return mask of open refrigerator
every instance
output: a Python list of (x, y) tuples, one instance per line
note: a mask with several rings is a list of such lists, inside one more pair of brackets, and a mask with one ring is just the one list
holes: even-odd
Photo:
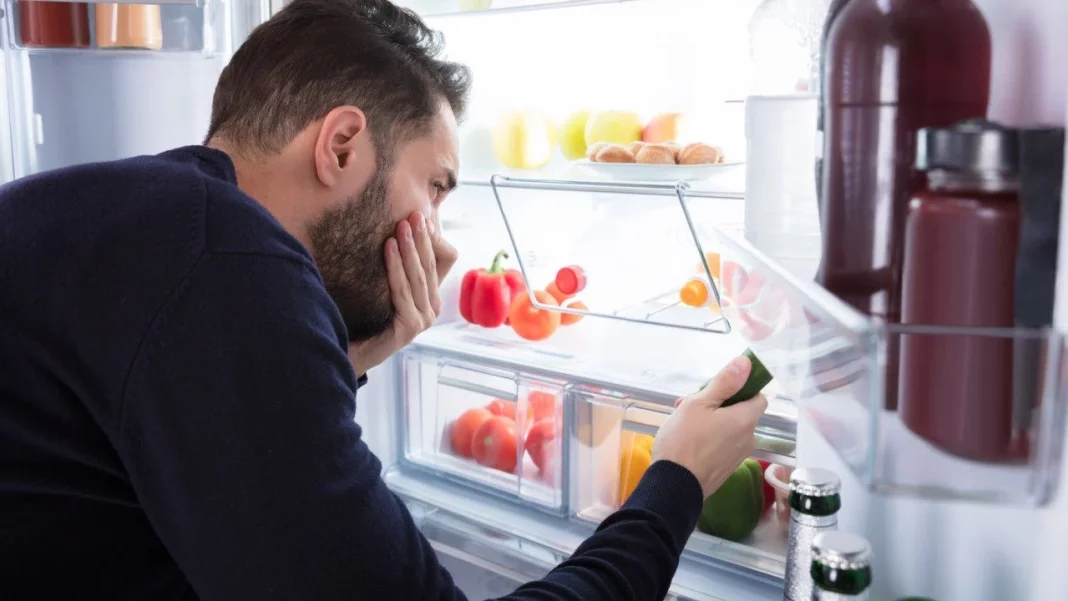
[[(1011, 467), (975, 464), (943, 454), (906, 431), (881, 398), (887, 342), (900, 333), (877, 326), (811, 282), (805, 271), (815, 258), (759, 251), (745, 234), (747, 188), (768, 181), (798, 181), (765, 166), (747, 144), (761, 124), (751, 44), (759, 0), (406, 0), (445, 38), (447, 55), (472, 67), (475, 83), (461, 135), (461, 185), (441, 208), (442, 228), (462, 257), (443, 287), (444, 311), (437, 324), (391, 360), (372, 371), (358, 398), (357, 418), (391, 488), (405, 501), (444, 564), (471, 598), (497, 597), (541, 576), (570, 554), (620, 502), (636, 475), (626, 460), (638, 436), (655, 434), (678, 397), (694, 392), (728, 360), (751, 346), (776, 378), (765, 391), (771, 403), (758, 428), (756, 458), (782, 466), (827, 467), (844, 480), (840, 529), (865, 534), (875, 551), (875, 599), (922, 595), (941, 600), (1068, 599), (1062, 559), (1068, 551), (1068, 494), (1063, 492), (1065, 411), (1064, 318), (1053, 330), (1011, 334), (1040, 340), (1048, 356), (1032, 461)], [(22, 1), (0, 0), (0, 182), (71, 164), (152, 153), (203, 140), (214, 83), (227, 59), (254, 26), (282, 7), (281, 0), (160, 0), (153, 4), (81, 2), (65, 5), (85, 16), (84, 35), (59, 46), (24, 44)], [(547, 154), (535, 138), (579, 109), (686, 114), (691, 128), (728, 158), (693, 181), (568, 162), (557, 149)], [(1068, 4), (1041, 0), (977, 0), (990, 26), (995, 51), (990, 116), (1012, 125), (1065, 123), (1068, 80), (1057, 61), (1068, 49), (1057, 26), (1068, 18)], [(460, 279), (467, 270), (486, 266), (501, 249), (534, 289), (549, 283), (561, 267), (579, 265), (587, 277), (583, 307), (561, 310), (572, 322), (538, 343), (522, 339), (508, 326), (489, 329), (467, 323), (460, 315)], [(782, 598), (787, 535), (781, 517), (772, 509), (751, 534), (735, 542), (697, 531), (687, 545), (669, 598), (732, 601)], [(536, 462), (520, 440), (508, 469), (490, 469), (454, 452), (449, 436), (460, 414), (498, 400), (514, 404), (519, 433), (547, 415), (552, 443)], [(160, 37), (132, 47), (108, 43), (100, 21), (122, 6), (138, 6), (143, 25)], [(494, 146), (495, 128), (508, 113), (524, 124), (524, 157), (535, 169), (504, 168)], [(693, 278), (721, 283), (701, 308), (679, 304), (679, 288)], [(806, 3), (818, 21), (826, 1)], [(1068, 316), (1068, 295), (1061, 294), (1057, 311)], [(806, 2), (781, 0), (796, 10)]]

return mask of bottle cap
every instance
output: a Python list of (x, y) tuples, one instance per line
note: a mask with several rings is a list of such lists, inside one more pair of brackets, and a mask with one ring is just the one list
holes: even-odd
[(985, 120), (977, 119), (962, 122), (948, 128), (923, 128), (917, 133), (916, 168), (921, 171), (941, 170), (961, 172), (1015, 174), (1019, 167), (1019, 131)]
[(828, 531), (817, 534), (812, 542), (812, 562), (817, 562), (830, 569), (839, 570), (860, 570), (871, 567), (872, 553), (869, 543), (862, 537), (848, 532), (836, 531)]
[(806, 496), (817, 497), (836, 495), (840, 493), (841, 481), (835, 473), (825, 469), (815, 468), (802, 468), (793, 470), (790, 479), (790, 491)]

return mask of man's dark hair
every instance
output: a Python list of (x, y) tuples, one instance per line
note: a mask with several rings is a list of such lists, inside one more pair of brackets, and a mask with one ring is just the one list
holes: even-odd
[(221, 75), (214, 94), (211, 120), (207, 140), (222, 138), (239, 152), (264, 155), (276, 154), (307, 126), (339, 106), (352, 105), (364, 110), (380, 164), (390, 164), (396, 145), (424, 132), (443, 101), (449, 104), (459, 121), (471, 83), (467, 67), (437, 58), (444, 48), (441, 34), (427, 27), (417, 15), (386, 0), (295, 0), (269, 20), (255, 29), (234, 55)]

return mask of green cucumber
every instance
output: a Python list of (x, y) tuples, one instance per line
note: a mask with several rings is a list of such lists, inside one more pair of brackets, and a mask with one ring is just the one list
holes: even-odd
[[(747, 348), (742, 354), (750, 360), (751, 364), (751, 371), (745, 383), (740, 390), (723, 402), (721, 406), (726, 407), (751, 398), (758, 394), (772, 381), (773, 377), (756, 356), (752, 349)], [(713, 380), (709, 379), (702, 388), (706, 387)]]

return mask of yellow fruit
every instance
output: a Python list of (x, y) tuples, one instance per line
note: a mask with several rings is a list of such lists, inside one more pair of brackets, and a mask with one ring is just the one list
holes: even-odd
[(587, 149), (585, 138), (585, 131), (591, 111), (583, 110), (574, 113), (564, 120), (559, 129), (559, 138), (561, 150), (565, 157), (571, 161), (585, 157)]
[(538, 169), (545, 166), (550, 161), (555, 145), (555, 133), (552, 121), (540, 113), (525, 111), (510, 111), (499, 118), (495, 125), (492, 133), (494, 152), (498, 159), (504, 166), (515, 169)]
[(460, 5), (460, 10), (480, 10), (487, 9), (491, 7), (492, 0), (461, 0)]
[(599, 111), (591, 114), (588, 119), (585, 131), (585, 141), (587, 146), (597, 142), (603, 142), (625, 145), (641, 140), (644, 125), (638, 115), (632, 112), (620, 111)]
[(624, 448), (634, 446), (643, 449), (651, 454), (654, 441), (654, 437), (649, 435), (626, 430), (621, 433), (621, 446)]
[(651, 453), (641, 446), (636, 444), (632, 446), (623, 446), (620, 454), (619, 477), (619, 503), (623, 504), (635, 490), (641, 478), (652, 463)]

